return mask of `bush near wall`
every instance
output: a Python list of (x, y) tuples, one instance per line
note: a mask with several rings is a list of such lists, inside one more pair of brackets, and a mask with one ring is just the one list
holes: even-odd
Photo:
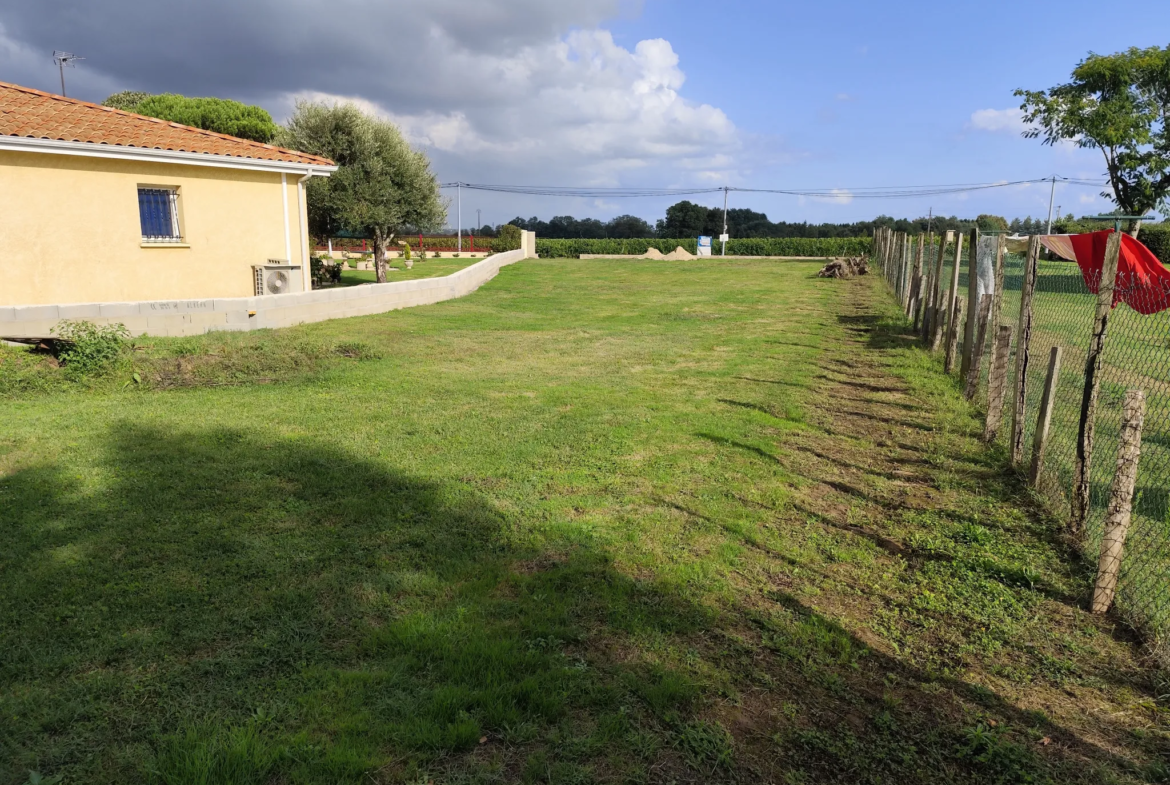
[(1138, 239), (1144, 244), (1165, 264), (1170, 265), (1170, 227), (1160, 224), (1156, 226), (1145, 225), (1140, 231)]
[[(744, 256), (782, 256), (805, 257), (846, 256), (864, 255), (869, 251), (871, 240), (866, 237), (847, 238), (747, 238), (729, 240), (726, 254)], [(537, 237), (537, 254), (545, 258), (574, 258), (583, 254), (639, 255), (654, 247), (666, 255), (680, 246), (692, 254), (697, 252), (696, 238), (676, 239), (644, 238), (640, 239), (542, 239)], [(712, 255), (719, 255), (721, 250), (719, 241), (713, 241)]]

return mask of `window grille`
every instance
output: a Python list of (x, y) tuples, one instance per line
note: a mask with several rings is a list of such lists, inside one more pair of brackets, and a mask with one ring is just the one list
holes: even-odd
[(178, 217), (178, 189), (140, 187), (138, 191), (142, 240), (146, 242), (183, 242)]

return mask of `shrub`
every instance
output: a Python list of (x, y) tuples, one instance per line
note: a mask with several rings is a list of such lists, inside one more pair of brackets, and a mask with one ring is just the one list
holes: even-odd
[(58, 358), (71, 376), (80, 377), (102, 373), (114, 367), (122, 357), (130, 334), (123, 324), (99, 325), (83, 320), (65, 320), (57, 324), (51, 331), (59, 338), (70, 343), (59, 353)]
[(137, 108), (145, 99), (152, 97), (150, 93), (139, 91), (122, 91), (113, 94), (106, 98), (101, 105), (129, 112), (137, 112)]
[(521, 241), (521, 230), (513, 224), (508, 224), (501, 227), (498, 236), (492, 240), (491, 247), (494, 252), (502, 252), (514, 250), (519, 250)]
[(1144, 244), (1165, 264), (1170, 265), (1170, 224), (1144, 225), (1139, 233), (1138, 239)]
[[(868, 253), (872, 241), (866, 237), (844, 238), (747, 238), (730, 240), (727, 245), (728, 255), (759, 256), (827, 257), (840, 256), (860, 256)], [(691, 254), (697, 253), (697, 238), (677, 239), (570, 239), (566, 240), (542, 239), (537, 237), (537, 253), (543, 258), (574, 258), (582, 254), (640, 255), (646, 253), (649, 248), (655, 248), (665, 254), (680, 246)], [(712, 252), (717, 257), (721, 249), (717, 246)]]

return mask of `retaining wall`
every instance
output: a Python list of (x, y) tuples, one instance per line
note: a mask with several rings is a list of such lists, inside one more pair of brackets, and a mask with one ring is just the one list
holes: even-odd
[(468, 295), (495, 277), (502, 267), (530, 257), (526, 249), (535, 243), (522, 243), (521, 249), (493, 255), (448, 276), (260, 297), (0, 307), (0, 337), (50, 337), (53, 326), (63, 319), (83, 319), (99, 324), (122, 323), (133, 335), (174, 336), (194, 335), (218, 330), (241, 331), (282, 327), (337, 318), (374, 314), (402, 308), (431, 304)]

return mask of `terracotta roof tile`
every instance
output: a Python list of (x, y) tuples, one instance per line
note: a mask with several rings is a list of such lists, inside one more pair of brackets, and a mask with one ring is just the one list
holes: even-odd
[(0, 81), (0, 135), (185, 152), (312, 165), (332, 165), (332, 161), (324, 158), (135, 114), (7, 83)]

